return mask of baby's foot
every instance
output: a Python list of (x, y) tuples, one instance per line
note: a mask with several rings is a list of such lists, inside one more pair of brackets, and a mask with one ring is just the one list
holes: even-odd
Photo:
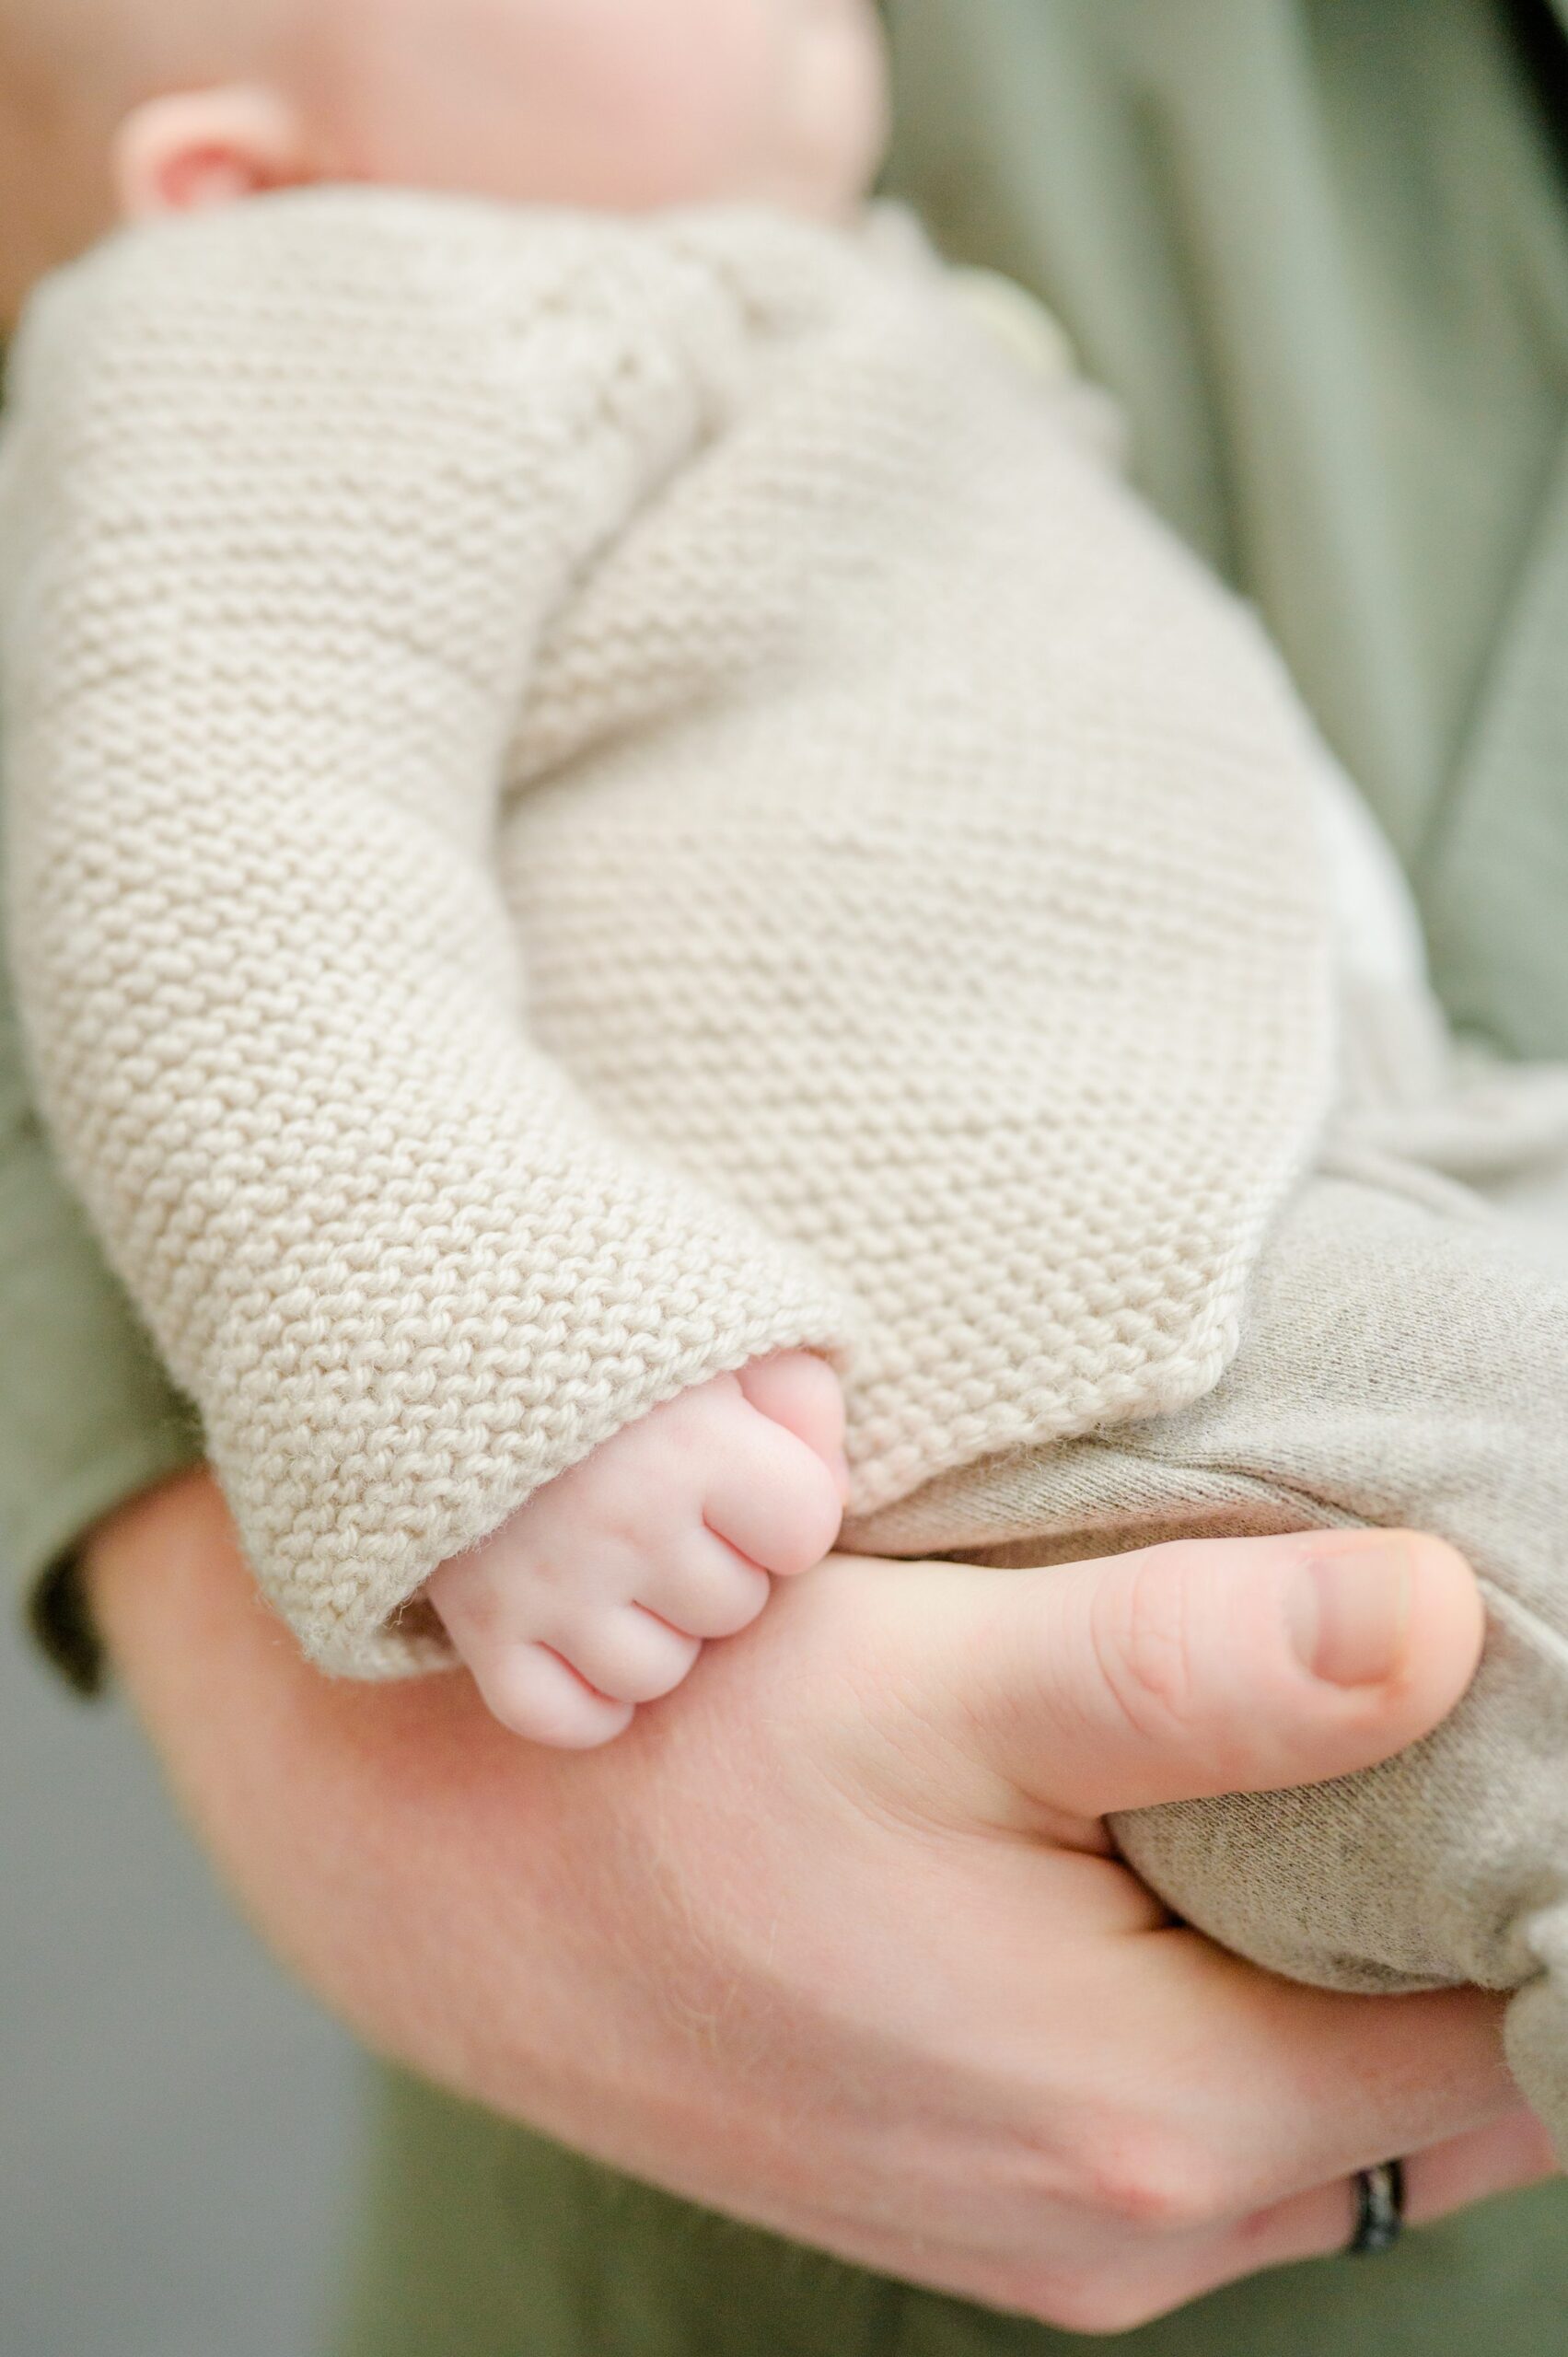
[(562, 1747), (591, 1748), (621, 1733), (640, 1704), (667, 1695), (687, 1677), (706, 1641), (737, 1633), (758, 1617), (771, 1595), (771, 1578), (811, 1570), (831, 1550), (842, 1519), (846, 1484), (843, 1400), (836, 1376), (820, 1358), (789, 1353), (684, 1393), (615, 1435), (581, 1464), (543, 1487), (487, 1542), (439, 1568), (426, 1592), (494, 1716), (523, 1736)]

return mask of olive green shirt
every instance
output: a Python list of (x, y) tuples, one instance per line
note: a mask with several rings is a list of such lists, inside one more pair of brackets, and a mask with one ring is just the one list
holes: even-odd
[(1444, 993), (1455, 1016), (1527, 1054), (1568, 1051), (1568, 801), (1562, 780), (1568, 735), (1568, 186), (1560, 143), (1568, 132), (1550, 0), (1510, 7), (1493, 0), (892, 0), (903, 122), (893, 174), (955, 251), (1009, 272), (1046, 296), (1130, 415), (1138, 478), (1158, 506), (1260, 607), (1326, 733), (1373, 804), (1416, 878)]
[[(1139, 477), (1155, 503), (1263, 610), (1323, 727), (1373, 801), (1416, 879), (1445, 994), (1458, 1017), (1525, 1053), (1568, 1052), (1568, 60), (1551, 0), (889, 0), (902, 114), (890, 182), (920, 203), (955, 256), (1005, 269), (1045, 296), (1129, 414)], [(831, 2266), (630, 2185), (402, 2082), (391, 2082), (363, 2278), (345, 2346), (367, 2357), (1045, 2357), (1065, 2339)], [(192, 1456), (196, 1442), (54, 1180), (18, 1075), (14, 1036), (0, 1029), (0, 1522), (59, 1657), (82, 1670), (89, 1656), (65, 1577), (40, 1578), (98, 1512)], [(1568, 2299), (1568, 2200), (1555, 2187), (1414, 2237), (1391, 2260), (1329, 2263), (1259, 2280), (1111, 2346), (1155, 2357), (1402, 2357), (1460, 2347), (1516, 2357), (1556, 2345)]]

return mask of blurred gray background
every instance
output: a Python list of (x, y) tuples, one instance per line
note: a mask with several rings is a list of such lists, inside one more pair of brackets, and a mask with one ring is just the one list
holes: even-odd
[(285, 1984), (231, 1916), (165, 1802), (152, 1761), (119, 1705), (84, 1706), (56, 1689), (10, 1624), (0, 1631), (0, 2357), (315, 2357), (353, 2199), (352, 2158), (362, 2084), (347, 2042)]

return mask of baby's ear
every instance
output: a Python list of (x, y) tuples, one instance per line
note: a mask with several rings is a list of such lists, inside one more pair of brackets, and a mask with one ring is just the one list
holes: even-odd
[(258, 86), (236, 86), (171, 95), (146, 101), (127, 117), (116, 136), (114, 157), (115, 181), (122, 217), (133, 221), (215, 206), (304, 182), (314, 177), (306, 127), (297, 107), (281, 93)]

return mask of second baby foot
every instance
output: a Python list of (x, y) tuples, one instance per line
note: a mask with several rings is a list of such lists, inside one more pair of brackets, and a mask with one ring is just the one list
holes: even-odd
[(812, 1570), (832, 1549), (842, 1515), (846, 1480), (843, 1398), (835, 1374), (820, 1358), (792, 1352), (681, 1394), (607, 1441), (581, 1464), (542, 1487), (491, 1539), (439, 1568), (425, 1591), (494, 1715), (518, 1735), (566, 1748), (593, 1748), (624, 1731), (638, 1706), (670, 1693), (688, 1675), (706, 1641), (735, 1634), (753, 1622), (769, 1599), (772, 1579)]

